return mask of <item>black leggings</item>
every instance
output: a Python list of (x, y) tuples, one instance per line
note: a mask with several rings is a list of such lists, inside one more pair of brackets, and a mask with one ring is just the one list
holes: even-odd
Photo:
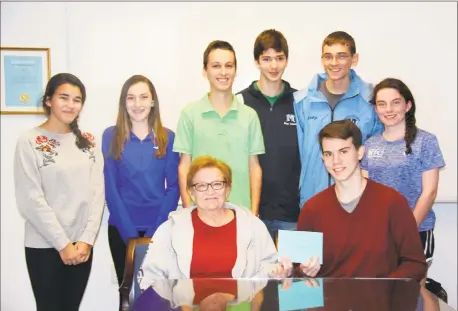
[(87, 285), (92, 265), (93, 253), (93, 248), (87, 262), (76, 265), (65, 265), (62, 260), (57, 250), (53, 248), (48, 248), (42, 249), (25, 247), (26, 263), (37, 307), (37, 311), (78, 311)]
[(123, 278), (125, 264), (126, 252), (127, 247), (118, 230), (115, 226), (109, 225), (108, 228), (108, 237), (110, 249), (113, 260), (114, 265), (116, 272), (119, 287), (121, 285)]

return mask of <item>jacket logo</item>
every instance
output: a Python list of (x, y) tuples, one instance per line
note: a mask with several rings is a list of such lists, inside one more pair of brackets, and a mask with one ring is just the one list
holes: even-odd
[(286, 125), (294, 125), (294, 126), (296, 125), (295, 116), (294, 114), (286, 114), (286, 121), (283, 123)]
[(351, 121), (355, 124), (357, 124), (360, 120), (358, 116), (355, 115), (351, 115), (344, 118), (347, 119)]
[(317, 120), (317, 117), (315, 116), (308, 116), (308, 120)]

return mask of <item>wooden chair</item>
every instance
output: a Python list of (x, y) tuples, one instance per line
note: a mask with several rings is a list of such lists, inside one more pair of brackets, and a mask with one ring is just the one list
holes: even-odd
[(274, 245), (275, 245), (277, 252), (278, 250), (278, 231), (277, 229), (274, 233)]
[[(141, 237), (139, 238), (132, 238), (128, 240), (128, 244), (126, 252), (126, 257), (124, 273), (123, 277), (123, 281), (119, 289), (121, 296), (121, 311), (128, 311), (132, 303), (141, 294), (140, 291), (137, 280), (137, 273), (140, 268), (149, 245), (151, 241), (151, 237)], [(131, 294), (133, 289), (133, 296)]]

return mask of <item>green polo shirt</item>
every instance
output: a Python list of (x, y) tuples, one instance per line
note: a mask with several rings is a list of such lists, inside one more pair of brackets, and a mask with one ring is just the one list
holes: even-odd
[(249, 169), (249, 156), (263, 154), (265, 150), (261, 127), (257, 113), (250, 107), (240, 103), (234, 95), (230, 109), (224, 117), (220, 117), (209, 101), (208, 93), (198, 101), (190, 104), (181, 111), (174, 142), (173, 151), (191, 155), (192, 160), (203, 155), (208, 155), (223, 161), (230, 166), (232, 173), (232, 189), (230, 194), (229, 201), (240, 206), (251, 208)]

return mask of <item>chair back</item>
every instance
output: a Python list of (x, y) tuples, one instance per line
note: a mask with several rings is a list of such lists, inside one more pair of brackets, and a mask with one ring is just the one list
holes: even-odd
[(124, 272), (123, 281), (119, 290), (121, 294), (121, 307), (122, 311), (127, 311), (135, 300), (141, 295), (141, 293), (137, 279), (137, 274), (140, 268), (149, 246), (151, 241), (151, 237), (142, 237), (138, 238), (132, 238), (128, 240), (128, 244), (126, 254), (125, 268)]
[(140, 295), (141, 291), (139, 287), (138, 280), (137, 281), (138, 272), (143, 262), (143, 260), (145, 256), (149, 246), (149, 242), (148, 244), (141, 243), (137, 243), (134, 252), (134, 265), (133, 282), (133, 286), (131, 294), (131, 298), (133, 298), (133, 301), (137, 299)]

